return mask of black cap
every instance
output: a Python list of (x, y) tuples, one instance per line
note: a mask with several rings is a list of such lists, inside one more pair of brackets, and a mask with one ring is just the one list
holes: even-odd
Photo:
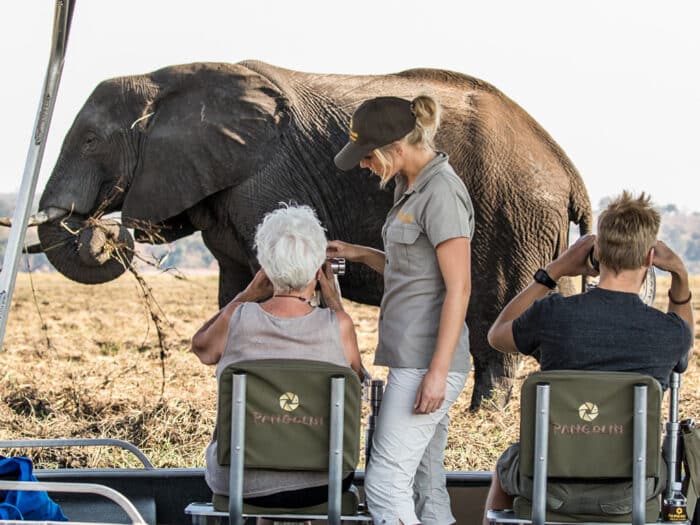
[(363, 102), (353, 113), (350, 123), (350, 140), (334, 159), (336, 166), (343, 171), (347, 171), (357, 166), (364, 157), (373, 150), (384, 146), (402, 138), (414, 129), (416, 118), (412, 109), (412, 102), (398, 97), (379, 97)]

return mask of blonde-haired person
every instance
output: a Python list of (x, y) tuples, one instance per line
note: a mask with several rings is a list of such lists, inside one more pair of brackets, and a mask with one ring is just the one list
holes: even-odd
[[(256, 231), (255, 246), (261, 268), (248, 286), (198, 330), (192, 339), (192, 350), (204, 364), (216, 364), (217, 380), (228, 365), (239, 361), (259, 359), (302, 359), (328, 362), (353, 368), (362, 378), (360, 356), (352, 319), (343, 309), (325, 253), (327, 244), (324, 230), (312, 209), (307, 206), (284, 206), (266, 215)], [(246, 473), (244, 481), (244, 501), (262, 507), (298, 507), (314, 505), (327, 501), (327, 474), (318, 472), (289, 472), (257, 469)], [(207, 448), (205, 478), (214, 495), (228, 496), (229, 469), (216, 463), (217, 443), (215, 435)], [(310, 302), (318, 282), (327, 308), (314, 308)], [(346, 473), (343, 487), (348, 488), (352, 479), (352, 473)], [(257, 523), (269, 523), (261, 519)]]
[(435, 150), (434, 139), (440, 120), (440, 107), (430, 96), (420, 96), (411, 101), (395, 97), (380, 97), (363, 102), (353, 114), (350, 129), (350, 141), (335, 158), (336, 165), (345, 171), (358, 166), (369, 169), (380, 177), (382, 186), (395, 179), (394, 205), (389, 212), (382, 230), (384, 251), (334, 240), (329, 243), (329, 254), (365, 264), (384, 275), (384, 288), (379, 323), (379, 339), (374, 363), (390, 368), (365, 480), (367, 502), (375, 523), (444, 525), (453, 523), (443, 464), (450, 408), (461, 392), (470, 368), (468, 333), (465, 319), (471, 290), (470, 267), (470, 241), (474, 227), (473, 207), (465, 185), (451, 167), (446, 154)]
[[(596, 235), (583, 236), (555, 260), (534, 274), (532, 283), (508, 303), (489, 330), (488, 338), (490, 345), (501, 352), (531, 354), (536, 350), (540, 351), (541, 370), (589, 370), (638, 372), (655, 377), (665, 390), (672, 371), (683, 372), (687, 366), (689, 350), (692, 346), (694, 324), (687, 270), (679, 256), (657, 238), (661, 218), (644, 192), (638, 198), (625, 191), (611, 202), (599, 216)], [(532, 494), (532, 480), (519, 474), (519, 443), (514, 443), (499, 458), (485, 506), (485, 510), (511, 508), (515, 496)], [(600, 509), (631, 507), (631, 486), (624, 484), (608, 484), (603, 491), (566, 492), (569, 499), (560, 507), (562, 512), (601, 514)], [(668, 292), (667, 314), (646, 305), (637, 296), (648, 269), (651, 265), (671, 273), (671, 286)], [(600, 280), (598, 286), (586, 293), (567, 297), (550, 293), (559, 278), (566, 276), (594, 275), (598, 272), (588, 263), (591, 249), (599, 263)], [(663, 488), (658, 482), (655, 495)], [(484, 513), (483, 524), (489, 524)]]

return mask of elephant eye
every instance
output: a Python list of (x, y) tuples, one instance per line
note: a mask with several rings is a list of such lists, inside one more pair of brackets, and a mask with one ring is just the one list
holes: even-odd
[(84, 152), (88, 152), (92, 150), (97, 143), (97, 137), (91, 134), (85, 138), (83, 145), (83, 150)]

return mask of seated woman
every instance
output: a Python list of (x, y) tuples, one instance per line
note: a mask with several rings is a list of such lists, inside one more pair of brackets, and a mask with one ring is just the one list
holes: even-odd
[[(266, 215), (256, 232), (255, 245), (261, 268), (248, 286), (197, 331), (192, 340), (192, 350), (204, 364), (217, 364), (217, 380), (228, 365), (238, 361), (275, 358), (304, 359), (327, 362), (352, 368), (361, 375), (361, 362), (353, 322), (343, 310), (329, 264), (325, 264), (327, 240), (324, 231), (313, 210), (306, 206), (280, 208)], [(244, 501), (258, 506), (273, 507), (300, 507), (318, 504), (327, 501), (327, 474), (316, 472), (289, 472), (261, 470), (250, 470), (244, 474)], [(206, 481), (214, 494), (228, 495), (229, 468), (217, 464), (217, 444), (215, 435), (206, 452)], [(316, 308), (310, 304), (318, 281), (327, 308)], [(344, 490), (350, 485), (352, 473), (344, 481)]]

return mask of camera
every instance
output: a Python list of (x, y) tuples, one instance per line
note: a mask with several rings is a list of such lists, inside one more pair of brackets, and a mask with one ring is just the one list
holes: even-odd
[(345, 275), (346, 267), (346, 262), (345, 258), (337, 257), (331, 257), (327, 259), (330, 261), (331, 267), (333, 274), (340, 277)]
[(594, 248), (592, 247), (588, 255), (588, 260), (591, 266), (595, 271), (599, 273), (600, 271), (599, 265), (599, 261), (595, 258), (594, 253)]

